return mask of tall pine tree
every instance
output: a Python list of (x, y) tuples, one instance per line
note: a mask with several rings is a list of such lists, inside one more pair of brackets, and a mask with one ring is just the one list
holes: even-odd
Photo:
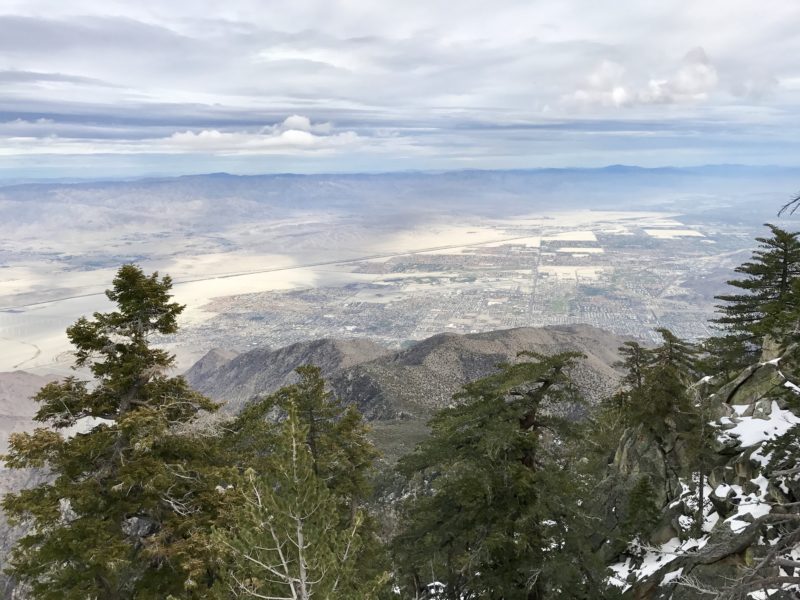
[[(365, 506), (372, 490), (370, 483), (378, 453), (368, 438), (368, 429), (357, 409), (343, 402), (327, 390), (319, 368), (308, 365), (297, 368), (298, 382), (251, 402), (241, 414), (219, 428), (220, 436), (215, 440), (216, 452), (227, 457), (222, 462), (240, 465), (240, 473), (232, 477), (222, 492), (226, 508), (219, 512), (213, 537), (198, 531), (198, 538), (206, 537), (207, 563), (218, 564), (221, 573), (214, 589), (215, 597), (227, 598), (232, 589), (242, 596), (263, 594), (292, 598), (292, 594), (314, 593), (314, 597), (348, 598), (369, 596), (384, 582), (387, 563), (384, 550), (376, 532), (377, 526)], [(280, 559), (272, 534), (293, 548), (298, 541), (287, 533), (290, 525), (304, 528), (302, 535), (310, 545), (305, 559), (316, 564), (316, 575), (324, 578), (311, 587), (312, 578), (300, 585), (299, 555), (289, 564), (269, 562)], [(280, 568), (283, 574), (279, 584), (262, 579), (266, 572), (263, 565), (257, 568), (253, 560), (268, 561), (271, 568)], [(261, 522), (271, 510), (279, 518), (272, 531)], [(343, 561), (347, 557), (347, 572), (331, 570), (328, 560)], [(349, 544), (346, 553), (337, 545), (340, 538)]]
[(319, 463), (315, 460), (309, 440), (314, 438), (311, 428), (299, 419), (300, 407), (290, 401), (287, 407), (287, 418), (281, 423), (263, 473), (259, 474), (252, 468), (247, 469), (227, 493), (235, 498), (229, 516), (231, 527), (217, 530), (213, 538), (217, 545), (227, 550), (226, 561), (217, 590), (218, 597), (286, 599), (290, 600), (372, 598), (381, 582), (380, 578), (368, 581), (361, 577), (359, 559), (362, 555), (364, 539), (364, 514), (357, 510), (347, 524), (342, 523), (336, 495), (319, 475)]
[(732, 280), (727, 283), (739, 289), (741, 293), (716, 296), (725, 304), (718, 306), (721, 316), (714, 321), (731, 333), (740, 337), (740, 342), (760, 349), (764, 335), (771, 335), (786, 325), (781, 322), (790, 306), (796, 313), (798, 305), (794, 283), (800, 274), (800, 232), (788, 232), (771, 224), (766, 224), (771, 233), (771, 237), (758, 237), (759, 247), (753, 254), (751, 260), (736, 268), (736, 272), (745, 275), (740, 279)]
[(547, 356), (526, 353), (520, 363), (501, 366), (499, 373), (470, 384), (457, 397), (459, 404), (438, 413), (431, 422), (432, 436), (400, 463), (400, 469), (413, 483), (404, 507), (405, 523), (394, 544), (402, 588), (408, 597), (415, 597), (435, 581), (443, 585), (440, 596), (449, 600), (496, 598), (511, 600), (601, 597), (602, 581), (584, 544), (587, 528), (580, 505), (582, 480), (568, 468), (565, 446), (571, 425), (564, 415), (581, 399), (568, 373), (580, 355), (569, 353)]
[(206, 503), (210, 484), (204, 477), (203, 444), (185, 431), (178, 433), (175, 427), (191, 423), (202, 410), (214, 411), (215, 404), (190, 389), (183, 378), (167, 376), (175, 360), (168, 353), (151, 345), (152, 335), (175, 333), (182, 306), (171, 301), (171, 278), (146, 275), (134, 264), (121, 267), (107, 295), (118, 310), (80, 319), (66, 331), (75, 349), (77, 367), (87, 367), (95, 378), (91, 383), (73, 377), (45, 386), (34, 399), (41, 405), (34, 419), (48, 426), (12, 436), (5, 462), (11, 468), (41, 467), (52, 475), (45, 484), (4, 497), (3, 508), (12, 520), (32, 525), (27, 534), (17, 542), (6, 571), (28, 588), (32, 599), (155, 599), (182, 592), (185, 582), (182, 545), (196, 525), (194, 518)]
[(697, 349), (692, 345), (678, 338), (667, 329), (661, 328), (657, 332), (662, 336), (662, 344), (648, 351), (646, 366), (636, 378), (641, 380), (641, 387), (631, 387), (629, 405), (625, 416), (627, 425), (634, 426), (641, 424), (660, 437), (669, 431), (684, 431), (691, 428), (695, 415), (693, 395), (690, 388), (697, 378)]

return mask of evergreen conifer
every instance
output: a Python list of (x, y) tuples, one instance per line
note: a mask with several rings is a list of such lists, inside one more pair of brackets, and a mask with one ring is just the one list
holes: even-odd
[(798, 304), (794, 283), (800, 273), (800, 232), (789, 232), (767, 223), (771, 237), (758, 237), (759, 247), (753, 254), (751, 260), (736, 268), (736, 272), (744, 275), (742, 279), (730, 280), (728, 284), (742, 290), (741, 293), (716, 296), (724, 303), (718, 306), (721, 316), (714, 321), (731, 333), (742, 336), (743, 340), (757, 349), (761, 347), (763, 337), (774, 333), (782, 327), (782, 320), (790, 306), (797, 310)]
[(301, 422), (298, 405), (289, 402), (286, 419), (279, 425), (279, 431), (267, 461), (268, 469), (259, 475), (249, 467), (227, 493), (237, 497), (228, 516), (232, 527), (217, 530), (213, 539), (228, 551), (222, 577), (225, 586), (217, 585), (220, 597), (227, 597), (226, 591), (240, 598), (284, 598), (293, 600), (372, 598), (381, 581), (364, 581), (359, 575), (358, 559), (362, 552), (364, 515), (357, 510), (345, 527), (341, 522), (337, 496), (320, 476), (309, 441), (313, 436), (309, 426)]
[(47, 426), (12, 436), (5, 462), (11, 468), (43, 468), (50, 476), (45, 483), (4, 497), (3, 508), (12, 521), (29, 523), (31, 529), (15, 545), (6, 571), (27, 588), (32, 598), (47, 600), (99, 598), (108, 599), (159, 599), (184, 590), (186, 576), (181, 566), (197, 514), (204, 508), (213, 484), (205, 476), (203, 444), (181, 426), (191, 423), (201, 410), (213, 411), (217, 406), (189, 388), (184, 378), (167, 376), (175, 358), (150, 344), (152, 335), (175, 333), (182, 306), (170, 301), (171, 279), (154, 273), (147, 277), (138, 266), (121, 266), (107, 295), (118, 310), (80, 319), (66, 331), (75, 349), (76, 367), (87, 367), (95, 379), (90, 383), (73, 377), (45, 386), (34, 399), (41, 405), (34, 419)]
[(469, 384), (457, 397), (458, 404), (437, 414), (431, 422), (432, 436), (399, 464), (402, 472), (416, 482), (404, 508), (404, 528), (395, 541), (395, 552), (401, 573), (402, 585), (411, 598), (436, 580), (444, 586), (440, 596), (449, 600), (487, 598), (538, 600), (546, 598), (602, 598), (603, 581), (586, 546), (589, 528), (580, 505), (582, 479), (569, 470), (565, 448), (571, 427), (565, 417), (581, 399), (568, 373), (579, 356), (571, 352), (552, 356), (524, 353), (522, 362), (502, 366), (498, 373)]

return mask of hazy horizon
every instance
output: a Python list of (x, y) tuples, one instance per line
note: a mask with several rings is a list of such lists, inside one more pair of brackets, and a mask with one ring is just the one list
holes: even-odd
[(157, 179), (176, 179), (188, 177), (209, 177), (213, 176), (246, 177), (314, 176), (323, 177), (327, 176), (434, 175), (465, 173), (519, 173), (530, 172), (607, 171), (616, 169), (647, 172), (668, 171), (738, 170), (748, 170), (765, 171), (771, 170), (786, 171), (800, 170), (800, 162), (796, 165), (725, 163), (714, 163), (680, 166), (667, 164), (648, 166), (630, 164), (610, 163), (597, 166), (579, 166), (567, 165), (544, 167), (490, 168), (474, 167), (436, 169), (410, 168), (363, 170), (320, 170), (230, 171), (210, 171), (206, 170), (184, 171), (145, 172), (127, 175), (121, 174), (109, 174), (83, 177), (66, 175), (62, 176), (26, 177), (24, 169), (7, 172), (0, 171), (0, 187), (14, 185), (41, 184), (68, 184), (130, 182)]

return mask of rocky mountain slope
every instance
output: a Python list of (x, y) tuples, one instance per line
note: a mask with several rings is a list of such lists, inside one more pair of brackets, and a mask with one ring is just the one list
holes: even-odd
[(373, 342), (361, 339), (321, 339), (308, 342), (301, 342), (279, 349), (259, 348), (234, 356), (222, 349), (213, 349), (197, 362), (186, 374), (187, 380), (194, 388), (223, 403), (223, 411), (234, 412), (249, 399), (257, 395), (269, 393), (295, 381), (294, 369), (305, 364), (312, 364), (321, 368), (323, 376), (327, 378), (340, 371), (387, 354), (388, 350)]
[(547, 354), (566, 350), (582, 352), (586, 357), (572, 375), (588, 398), (596, 398), (612, 390), (620, 376), (612, 366), (618, 359), (617, 349), (624, 340), (610, 333), (586, 325), (572, 325), (542, 328), (523, 328), (464, 335), (444, 333), (421, 341), (402, 351), (392, 352), (367, 340), (320, 340), (299, 343), (278, 350), (256, 349), (240, 355), (211, 369), (207, 366), (218, 359), (219, 351), (202, 359), (185, 374), (191, 385), (234, 410), (253, 396), (272, 392), (293, 380), (293, 369), (305, 363), (319, 366), (337, 395), (357, 404), (367, 417), (373, 420), (426, 418), (433, 411), (450, 403), (452, 395), (465, 383), (492, 373), (498, 363), (514, 360), (519, 351), (534, 351)]
[[(43, 385), (57, 378), (53, 376), (40, 376), (21, 371), (0, 373), (0, 454), (5, 453), (10, 433), (31, 430), (35, 424), (33, 417), (38, 407), (31, 399)], [(7, 469), (0, 462), (0, 497), (9, 491), (22, 489), (39, 481), (40, 474), (30, 470), (15, 470)], [(0, 511), (0, 567), (4, 562), (4, 558), (17, 536), (17, 532), (8, 528), (2, 511)], [(10, 594), (13, 586), (0, 572), (0, 598)]]
[(626, 517), (626, 493), (637, 479), (646, 473), (654, 481), (654, 496), (661, 515), (648, 535), (631, 546), (620, 548), (612, 539), (607, 541), (608, 558), (619, 552), (617, 559), (612, 561), (613, 582), (626, 592), (624, 597), (659, 600), (693, 600), (699, 598), (795, 598), (799, 580), (796, 575), (800, 562), (800, 471), (796, 460), (800, 430), (800, 419), (797, 415), (800, 395), (796, 374), (800, 371), (800, 349), (793, 345), (780, 357), (753, 365), (712, 394), (716, 445), (703, 478), (685, 476), (687, 444), (679, 433), (656, 438), (641, 427), (626, 431), (610, 467), (608, 484), (618, 491), (608, 497), (607, 520), (621, 523)]
[(31, 399), (45, 383), (56, 380), (56, 376), (42, 376), (20, 371), (0, 373), (0, 453), (5, 451), (6, 446), (9, 435), (14, 432), (29, 430), (33, 427), (33, 417), (37, 409), (36, 405)]

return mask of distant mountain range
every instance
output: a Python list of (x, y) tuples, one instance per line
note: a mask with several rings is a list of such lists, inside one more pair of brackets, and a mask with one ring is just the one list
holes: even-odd
[[(613, 165), (601, 168), (563, 168), (507, 170), (411, 171), (379, 173), (234, 175), (225, 173), (94, 181), (44, 180), (40, 182), (0, 180), (0, 201), (68, 202), (95, 207), (125, 201), (144, 206), (163, 201), (182, 202), (190, 198), (194, 202), (225, 200), (233, 215), (251, 207), (250, 201), (270, 210), (324, 208), (328, 210), (340, 210), (359, 206), (371, 212), (408, 208), (409, 204), (424, 211), (433, 202), (440, 208), (452, 205), (473, 214), (497, 214), (499, 207), (506, 214), (552, 206), (552, 199), (558, 199), (560, 206), (603, 208), (660, 207), (665, 208), (677, 201), (681, 210), (692, 211), (698, 207), (681, 199), (684, 195), (724, 197), (734, 204), (741, 204), (749, 195), (790, 194), (800, 180), (800, 167), (719, 165), (691, 167), (646, 168), (622, 165)], [(233, 199), (243, 205), (231, 206)], [(214, 205), (204, 210), (214, 212)]]
[[(569, 350), (583, 353), (586, 357), (572, 375), (586, 397), (596, 399), (614, 389), (619, 379), (619, 374), (612, 365), (619, 359), (617, 349), (625, 339), (585, 324), (539, 328), (522, 328), (463, 335), (444, 333), (420, 341), (401, 351), (393, 351), (367, 339), (322, 339), (298, 343), (279, 349), (257, 348), (241, 354), (223, 349), (214, 349), (194, 364), (184, 375), (194, 388), (223, 403), (222, 411), (229, 414), (236, 412), (253, 397), (267, 394), (295, 381), (294, 370), (301, 365), (312, 364), (320, 367), (332, 390), (340, 397), (356, 404), (371, 421), (411, 420), (424, 421), (436, 410), (450, 404), (452, 395), (466, 383), (492, 373), (498, 363), (514, 360), (519, 351), (530, 350), (547, 354)], [(43, 385), (58, 378), (17, 371), (0, 374), (0, 448), (4, 450), (11, 432), (31, 430), (37, 424), (32, 420), (38, 406), (31, 399)]]
[(776, 165), (752, 165), (732, 164), (712, 164), (683, 167), (679, 166), (643, 167), (634, 165), (614, 164), (601, 167), (560, 167), (540, 168), (425, 170), (413, 169), (398, 171), (383, 171), (363, 173), (318, 173), (314, 174), (285, 172), (281, 173), (243, 174), (224, 172), (201, 173), (180, 175), (145, 175), (138, 176), (81, 178), (75, 177), (43, 178), (14, 178), (0, 179), (0, 187), (36, 184), (50, 185), (59, 184), (70, 184), (117, 183), (151, 181), (166, 181), (174, 179), (210, 178), (222, 179), (241, 178), (245, 179), (288, 178), (364, 177), (368, 178), (422, 176), (440, 176), (450, 174), (463, 175), (467, 173), (480, 174), (543, 174), (586, 173), (586, 172), (631, 174), (636, 173), (682, 173), (698, 175), (711, 175), (796, 174), (800, 173), (800, 167)]

